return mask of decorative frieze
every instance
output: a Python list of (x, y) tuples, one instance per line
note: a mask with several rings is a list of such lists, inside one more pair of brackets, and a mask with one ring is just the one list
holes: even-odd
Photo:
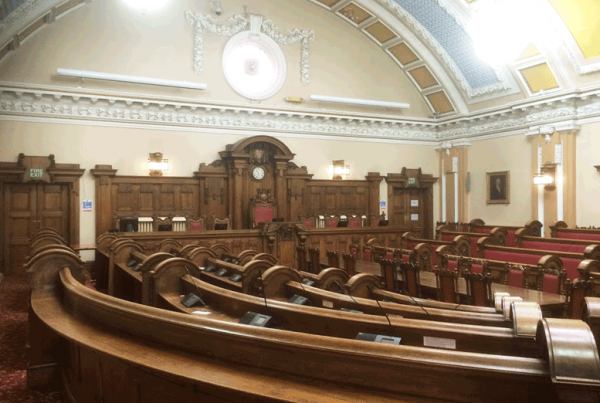
[(118, 94), (103, 95), (98, 92), (88, 94), (84, 91), (45, 86), (4, 84), (0, 84), (0, 116), (7, 118), (34, 118), (119, 123), (124, 125), (133, 124), (158, 125), (162, 127), (181, 127), (238, 130), (242, 132), (274, 132), (308, 136), (349, 137), (371, 139), (419, 141), (438, 144), (459, 139), (519, 132), (529, 133), (532, 129), (539, 134), (539, 127), (548, 124), (557, 127), (563, 123), (576, 124), (578, 119), (600, 118), (600, 99), (593, 91), (583, 94), (576, 92), (555, 100), (547, 99), (541, 104), (524, 104), (489, 112), (484, 115), (473, 115), (435, 122), (430, 119), (412, 120), (392, 119), (388, 116), (346, 114), (342, 112), (325, 113), (319, 110), (296, 110), (261, 107), (243, 107), (236, 105), (184, 102), (180, 99), (142, 99), (138, 95)]

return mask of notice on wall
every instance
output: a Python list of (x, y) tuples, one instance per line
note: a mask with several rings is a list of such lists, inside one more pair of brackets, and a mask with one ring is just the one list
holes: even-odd
[(380, 209), (381, 211), (385, 211), (386, 209), (386, 202), (385, 200), (381, 200), (380, 203)]
[(419, 200), (411, 200), (410, 203), (411, 207), (418, 207), (419, 205)]
[(419, 214), (411, 214), (411, 221), (418, 221), (419, 219)]
[(82, 203), (82, 211), (85, 212), (91, 212), (92, 210), (92, 201), (90, 200), (83, 200)]

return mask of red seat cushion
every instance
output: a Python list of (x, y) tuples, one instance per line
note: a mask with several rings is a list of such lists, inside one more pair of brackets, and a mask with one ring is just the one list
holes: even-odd
[(403, 254), (401, 258), (402, 260), (402, 262), (409, 262), (410, 260), (410, 259), (409, 255), (407, 255)]
[(348, 226), (351, 227), (360, 227), (360, 221), (357, 219), (351, 219)]
[(350, 247), (350, 251), (351, 255), (356, 255), (358, 250), (357, 249), (356, 247), (352, 247), (351, 249)]
[(202, 222), (190, 222), (190, 231), (193, 232), (202, 232), (203, 230)]
[(337, 221), (332, 219), (333, 220), (328, 220), (327, 225), (327, 227), (333, 228), (337, 227)]
[(475, 306), (485, 306), (486, 304), (485, 291), (485, 286), (483, 282), (479, 281), (473, 281), (472, 284), (472, 291), (473, 301)]
[(448, 260), (447, 265), (447, 269), (452, 272), (455, 272), (457, 268), (457, 263), (456, 261)]
[(512, 252), (491, 250), (484, 250), (484, 258), (494, 260), (508, 262), (528, 264), (537, 264), (540, 259), (542, 255)]
[(510, 286), (522, 288), (523, 286), (523, 271), (511, 270), (509, 272), (509, 276), (508, 285)]
[(482, 265), (472, 264), (471, 268), (471, 272), (474, 273), (479, 274), (483, 274), (483, 267)]
[(407, 246), (408, 246), (409, 249), (414, 249), (417, 244), (415, 243), (411, 243), (409, 242)]
[(313, 228), (313, 220), (311, 219), (306, 219), (305, 221), (304, 219), (304, 224), (305, 228)]
[(544, 274), (543, 278), (542, 291), (548, 293), (554, 293), (554, 294), (558, 293), (559, 280), (558, 276)]
[(455, 292), (454, 279), (449, 276), (441, 276), (440, 279), (441, 294), (442, 298), (442, 302), (455, 303)]
[(507, 246), (511, 247), (515, 247), (516, 246), (516, 242), (515, 231), (513, 230), (508, 230), (507, 233)]
[(569, 239), (588, 240), (600, 241), (600, 233), (596, 234), (592, 233), (582, 233), (562, 232), (557, 232), (556, 237), (557, 238)]
[(263, 222), (269, 222), (273, 220), (274, 212), (273, 208), (266, 206), (259, 206), (254, 209), (254, 223), (257, 224)]
[(578, 270), (577, 272), (577, 267), (578, 267), (582, 260), (578, 259), (568, 258), (560, 258), (563, 262), (563, 269), (566, 271), (567, 279), (571, 281), (580, 277)]
[(394, 256), (393, 257), (393, 252), (386, 252), (385, 257), (385, 259), (393, 260)]
[(474, 228), (474, 232), (477, 233), (489, 234), (490, 233), (490, 229), (484, 228)]
[(571, 306), (570, 319), (582, 319), (585, 294), (585, 288), (581, 287), (573, 290), (571, 297)]
[(454, 240), (454, 236), (452, 235), (442, 235), (442, 240), (444, 241), (448, 241), (452, 242)]
[(371, 250), (369, 249), (365, 250), (364, 251), (363, 259), (364, 261), (368, 261), (370, 262), (372, 257)]
[(588, 245), (572, 244), (564, 243), (557, 243), (538, 241), (522, 241), (522, 247), (527, 249), (546, 250), (551, 251), (566, 252), (579, 253), (583, 253)]

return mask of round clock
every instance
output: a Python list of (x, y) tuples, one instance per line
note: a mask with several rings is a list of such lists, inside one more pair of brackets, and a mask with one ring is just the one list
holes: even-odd
[(265, 175), (265, 171), (263, 167), (259, 166), (253, 167), (252, 174), (255, 180), (261, 180), (263, 179)]

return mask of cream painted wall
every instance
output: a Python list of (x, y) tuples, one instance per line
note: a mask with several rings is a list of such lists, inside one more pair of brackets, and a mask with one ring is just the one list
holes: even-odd
[[(103, 0), (80, 7), (30, 36), (17, 50), (6, 57), (0, 66), (0, 80), (75, 87), (80, 83), (79, 79), (57, 76), (56, 68), (67, 68), (208, 83), (208, 90), (200, 91), (166, 88), (86, 79), (81, 88), (109, 90), (239, 103), (250, 105), (250, 101), (237, 94), (226, 82), (221, 65), (221, 54), (229, 37), (221, 37), (204, 30), (204, 75), (196, 75), (193, 70), (194, 29), (183, 17), (186, 10), (207, 14), (212, 12), (208, 1), (172, 0), (170, 6), (159, 14), (141, 15), (124, 6), (121, 0)], [(310, 46), (310, 85), (303, 87), (300, 81), (300, 44), (281, 46), (287, 60), (288, 74), (283, 89), (270, 99), (261, 102), (265, 105), (388, 114), (393, 116), (428, 117), (431, 113), (423, 98), (397, 64), (370, 39), (348, 23), (321, 7), (306, 0), (229, 0), (223, 4), (224, 11), (219, 19), (220, 23), (227, 23), (227, 19), (235, 14), (243, 14), (246, 5), (248, 13), (257, 13), (272, 21), (284, 33), (295, 28), (314, 30), (316, 39)], [(311, 94), (373, 99), (408, 103), (412, 105), (408, 111), (384, 110), (380, 108), (346, 107), (336, 104), (322, 104), (308, 100)], [(306, 100), (300, 106), (284, 102), (286, 96), (299, 96)]]
[[(97, 164), (109, 164), (118, 170), (117, 175), (148, 175), (147, 164), (148, 152), (161, 151), (170, 162), (171, 168), (165, 175), (191, 177), (201, 163), (209, 163), (219, 158), (218, 153), (228, 144), (234, 143), (243, 136), (236, 134), (224, 134), (200, 132), (188, 132), (117, 127), (88, 126), (75, 124), (64, 124), (0, 121), (0, 161), (16, 161), (18, 154), (22, 152), (28, 155), (55, 155), (57, 163), (79, 163), (86, 171), (81, 180), (80, 200), (95, 200), (95, 181), (89, 170)], [(399, 173), (404, 166), (411, 168), (421, 167), (424, 173), (435, 173), (437, 169), (437, 155), (433, 147), (424, 145), (383, 144), (354, 141), (340, 141), (313, 139), (280, 138), (296, 155), (294, 162), (301, 166), (306, 166), (315, 179), (330, 179), (328, 168), (333, 160), (344, 159), (351, 168), (351, 179), (364, 179), (368, 172)], [(95, 239), (95, 212), (81, 212), (81, 244), (94, 243)], [(439, 205), (437, 184), (434, 188), (434, 221), (438, 220)], [(385, 198), (386, 181), (382, 181), (382, 194)], [(93, 259), (88, 253), (84, 258)]]
[[(507, 137), (473, 142), (469, 149), (469, 169), (471, 177), (471, 188), (469, 196), (470, 202), (470, 219), (479, 218), (483, 220), (488, 224), (509, 225), (523, 225), (532, 218), (532, 185), (531, 148), (530, 143), (524, 134)], [(486, 205), (486, 172), (510, 171), (510, 204)]]
[(600, 122), (582, 125), (582, 126), (576, 138), (576, 154), (577, 158), (576, 169), (576, 209), (577, 213), (576, 220), (578, 226), (593, 226), (600, 227), (600, 173), (593, 167), (600, 164)]

